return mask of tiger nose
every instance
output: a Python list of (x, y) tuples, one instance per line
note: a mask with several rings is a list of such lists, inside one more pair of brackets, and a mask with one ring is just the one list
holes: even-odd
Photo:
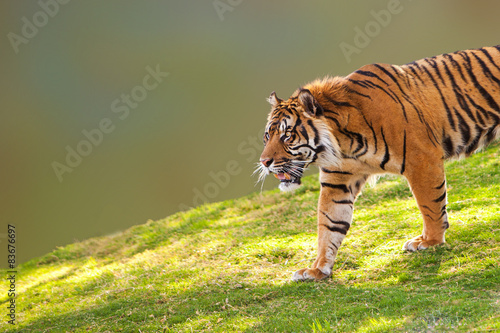
[(269, 167), (272, 164), (273, 160), (272, 158), (261, 158), (260, 161), (265, 167)]

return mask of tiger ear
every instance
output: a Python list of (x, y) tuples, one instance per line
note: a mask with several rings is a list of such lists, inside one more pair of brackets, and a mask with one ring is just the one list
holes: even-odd
[(275, 92), (273, 91), (270, 96), (267, 100), (273, 107), (277, 106), (278, 104), (282, 102), (282, 100), (278, 98)]
[(299, 93), (298, 98), (307, 113), (312, 116), (319, 116), (323, 115), (323, 109), (308, 89), (301, 89)]

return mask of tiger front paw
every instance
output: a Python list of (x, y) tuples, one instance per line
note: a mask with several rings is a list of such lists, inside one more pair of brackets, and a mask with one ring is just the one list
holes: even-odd
[(403, 246), (403, 250), (407, 250), (413, 252), (419, 250), (424, 250), (431, 246), (432, 246), (445, 243), (444, 242), (444, 238), (443, 240), (424, 240), (423, 236), (421, 235), (416, 237), (415, 237), (405, 242)]
[(331, 270), (328, 271), (330, 272), (324, 272), (321, 270), (317, 268), (311, 268), (313, 269), (305, 268), (307, 269), (302, 269), (295, 272), (292, 277), (292, 281), (310, 281), (308, 280), (318, 281), (327, 278), (331, 275)]

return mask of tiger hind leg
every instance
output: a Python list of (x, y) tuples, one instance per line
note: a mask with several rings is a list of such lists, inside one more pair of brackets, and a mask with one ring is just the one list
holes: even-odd
[(422, 234), (407, 241), (403, 246), (404, 250), (412, 251), (423, 250), (431, 246), (445, 243), (445, 232), (449, 225), (446, 207), (447, 201), (446, 183), (443, 163), (440, 159), (425, 163), (425, 165), (420, 165), (406, 175), (414, 196), (419, 206), (423, 219), (423, 229)]

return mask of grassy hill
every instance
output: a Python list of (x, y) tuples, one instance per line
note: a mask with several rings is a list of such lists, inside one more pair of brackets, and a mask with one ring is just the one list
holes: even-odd
[(447, 164), (450, 228), (447, 233), (447, 244), (417, 253), (408, 253), (401, 250), (404, 241), (421, 233), (422, 226), (420, 214), (404, 179), (395, 177), (383, 177), (374, 188), (366, 188), (356, 204), (353, 224), (337, 258), (332, 278), (318, 283), (294, 283), (289, 280), (295, 270), (310, 265), (315, 258), (316, 236), (316, 204), (319, 193), (317, 175), (305, 178), (303, 187), (294, 194), (283, 194), (277, 190), (253, 194), (239, 199), (211, 204), (132, 228), (120, 234), (93, 239), (63, 247), (18, 267), (17, 284), (17, 326), (7, 325), (7, 282), (1, 282), (0, 298), (2, 319), (0, 331), (11, 332), (282, 332), (493, 331), (500, 329), (500, 145), (497, 144), (471, 158)]

